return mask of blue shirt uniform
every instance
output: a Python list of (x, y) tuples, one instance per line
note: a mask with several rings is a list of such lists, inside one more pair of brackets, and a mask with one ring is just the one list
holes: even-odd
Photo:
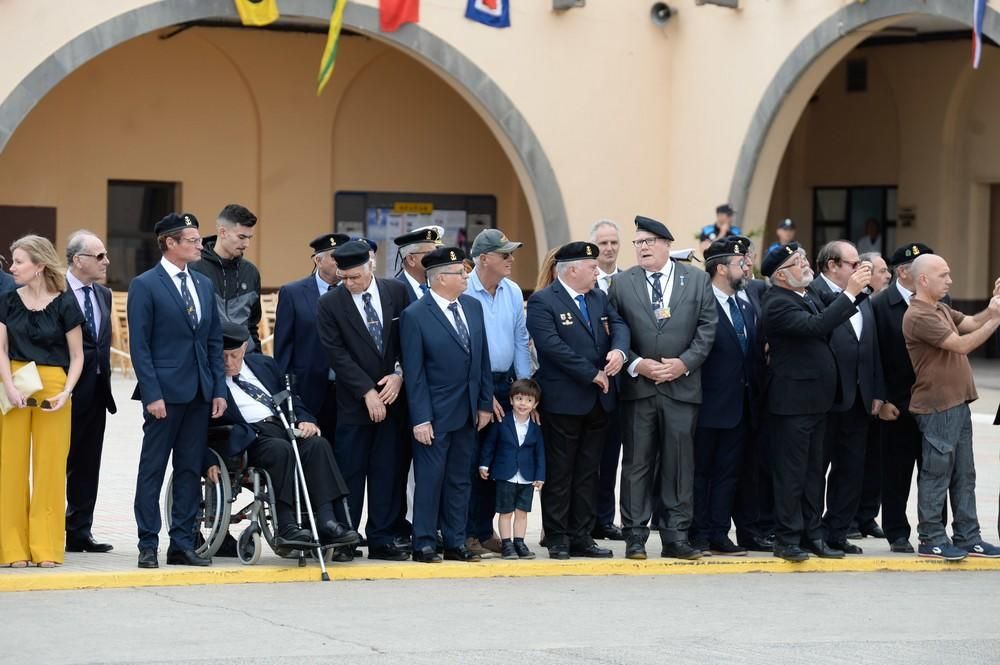
[(482, 304), (492, 372), (497, 373), (507, 372), (513, 366), (515, 375), (518, 379), (531, 377), (530, 357), (528, 348), (529, 338), (525, 322), (523, 294), (518, 285), (508, 278), (503, 278), (498, 285), (495, 294), (491, 295), (483, 285), (478, 276), (478, 271), (473, 271), (468, 278), (466, 294), (475, 298)]

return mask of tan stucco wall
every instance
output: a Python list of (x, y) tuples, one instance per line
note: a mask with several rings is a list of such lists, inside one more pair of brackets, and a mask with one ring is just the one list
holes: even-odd
[(533, 283), (537, 264), (530, 214), (512, 167), (491, 132), (462, 98), (422, 64), (380, 43), (360, 37), (345, 38), (333, 83), (321, 99), (315, 96), (313, 85), (315, 54), (325, 43), (321, 35), (196, 28), (162, 41), (155, 34), (139, 38), (103, 54), (69, 76), (29, 114), (0, 157), (0, 204), (56, 206), (60, 241), (80, 226), (105, 233), (107, 179), (180, 181), (182, 208), (200, 216), (204, 234), (212, 233), (214, 216), (227, 202), (240, 202), (254, 210), (261, 220), (248, 256), (261, 267), (264, 286), (278, 286), (309, 271), (309, 239), (332, 229), (334, 192), (341, 190), (490, 194), (497, 196), (497, 219), (509, 236), (527, 242), (515, 266), (515, 277)]

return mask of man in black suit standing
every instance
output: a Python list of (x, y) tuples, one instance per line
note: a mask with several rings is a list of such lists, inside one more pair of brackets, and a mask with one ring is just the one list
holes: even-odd
[(770, 427), (775, 501), (776, 539), (773, 555), (793, 562), (805, 561), (809, 556), (802, 546), (821, 557), (842, 558), (843, 551), (828, 547), (823, 536), (821, 516), (823, 508), (823, 446), (826, 418), (836, 396), (837, 366), (829, 341), (830, 333), (857, 312), (856, 303), (871, 278), (870, 266), (863, 266), (852, 273), (844, 290), (822, 310), (806, 291), (814, 276), (796, 242), (771, 249), (762, 264), (762, 273), (771, 278), (772, 286), (763, 300), (762, 327), (769, 349), (766, 385)]
[(758, 412), (760, 375), (762, 368), (761, 346), (757, 330), (757, 317), (751, 305), (736, 295), (744, 288), (748, 246), (741, 236), (728, 236), (711, 244), (704, 252), (705, 268), (711, 279), (716, 302), (718, 321), (713, 347), (702, 367), (702, 390), (713, 398), (711, 408), (700, 408), (694, 439), (694, 520), (691, 531), (691, 542), (696, 548), (715, 554), (737, 556), (746, 554), (746, 548), (734, 544), (728, 536), (745, 448), (755, 428)]
[(406, 479), (400, 464), (403, 447), (411, 444), (405, 429), (405, 397), (401, 397), (403, 385), (399, 336), (399, 318), (408, 301), (406, 287), (397, 280), (374, 278), (369, 245), (361, 241), (351, 241), (333, 250), (342, 286), (320, 297), (318, 315), (318, 333), (338, 378), (337, 405), (337, 428), (334, 446), (335, 455), (349, 488), (352, 523), (359, 525), (368, 481), (368, 521), (365, 529), (369, 559), (406, 560), (410, 554), (393, 543)]
[[(922, 435), (909, 409), (911, 392), (916, 379), (902, 330), (903, 319), (915, 290), (915, 283), (911, 272), (912, 262), (919, 256), (935, 253), (928, 245), (917, 242), (898, 247), (890, 258), (895, 277), (888, 288), (872, 297), (871, 301), (886, 384), (885, 401), (880, 410), (882, 459), (881, 469), (882, 516), (884, 535), (894, 553), (915, 553), (910, 540), (911, 528), (906, 515), (906, 510), (914, 468), (919, 469), (922, 463)], [(947, 507), (942, 516), (943, 523), (947, 523)]]
[[(870, 417), (878, 413), (885, 396), (884, 380), (871, 304), (866, 298), (856, 305), (857, 311), (845, 322), (835, 328), (830, 335), (830, 346), (837, 364), (838, 392), (827, 419), (824, 448), (825, 466), (829, 467), (826, 495), (827, 508), (823, 520), (826, 542), (832, 548), (851, 554), (862, 554), (862, 549), (847, 540), (847, 533), (860, 503), (864, 476), (867, 433)], [(838, 240), (826, 244), (820, 249), (817, 260), (821, 272), (819, 278), (813, 280), (808, 288), (814, 302), (825, 303), (832, 302), (846, 286), (852, 274), (862, 265), (856, 247), (848, 241)]]
[(441, 245), (442, 241), (443, 229), (435, 226), (426, 226), (396, 237), (393, 241), (396, 246), (401, 264), (397, 280), (405, 284), (411, 302), (418, 300), (429, 291), (426, 276), (426, 272), (422, 264), (422, 257)]
[(555, 252), (556, 278), (551, 285), (533, 294), (527, 302), (527, 326), (538, 352), (539, 368), (534, 378), (542, 389), (541, 420), (545, 450), (547, 478), (542, 490), (542, 517), (550, 559), (567, 559), (571, 556), (612, 557), (612, 550), (597, 546), (592, 536), (596, 518), (595, 504), (599, 470), (609, 413), (615, 408), (617, 392), (612, 378), (622, 370), (629, 346), (629, 330), (602, 291), (596, 287), (598, 247), (590, 242), (571, 242)]
[(104, 244), (97, 236), (86, 231), (78, 231), (69, 238), (66, 251), (68, 268), (67, 285), (73, 292), (85, 318), (83, 331), (84, 366), (78, 383), (72, 409), (71, 442), (67, 467), (66, 552), (110, 552), (112, 545), (95, 541), (91, 530), (97, 498), (100, 467), (107, 415), (116, 413), (116, 406), (111, 388), (111, 370), (110, 363), (112, 294), (108, 288), (99, 283), (105, 279), (109, 262)]

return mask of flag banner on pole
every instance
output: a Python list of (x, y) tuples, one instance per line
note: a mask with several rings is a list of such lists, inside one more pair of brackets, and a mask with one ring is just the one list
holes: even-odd
[(499, 28), (510, 27), (509, 4), (509, 0), (467, 0), (467, 6), (465, 17), (492, 27)]
[(338, 50), (340, 33), (343, 21), (343, 15), (348, 0), (333, 0), (328, 36), (325, 48), (322, 56), (320, 68), (317, 79), (317, 97), (321, 94), (332, 75)]
[(972, 61), (973, 68), (978, 69), (980, 64), (982, 52), (982, 32), (987, 0), (974, 0), (973, 13), (973, 38)]
[(274, 22), (279, 18), (279, 11), (277, 5), (277, 0), (235, 0), (235, 5), (243, 25), (248, 26), (264, 26)]
[(380, 0), (379, 11), (380, 31), (385, 32), (395, 32), (402, 24), (419, 22), (419, 0)]

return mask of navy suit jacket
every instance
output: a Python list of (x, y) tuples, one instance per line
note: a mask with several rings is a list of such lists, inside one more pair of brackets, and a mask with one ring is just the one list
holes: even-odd
[[(256, 441), (257, 434), (242, 416), (227, 385), (226, 392), (227, 408), (222, 417), (211, 421), (212, 426), (232, 426), (226, 446), (218, 451), (226, 457), (234, 457), (241, 454)], [(285, 389), (284, 375), (280, 373), (277, 364), (272, 358), (256, 353), (249, 353), (244, 356), (244, 362), (272, 396)], [(316, 419), (304, 406), (298, 396), (293, 395), (296, 422), (306, 422), (315, 423)]]
[(490, 427), (481, 447), (479, 466), (489, 468), (491, 479), (507, 481), (519, 471), (527, 481), (545, 481), (545, 458), (542, 432), (539, 426), (529, 419), (527, 432), (523, 446), (519, 446), (517, 436), (513, 412), (509, 412), (497, 426)]
[(481, 304), (472, 296), (460, 295), (459, 302), (464, 312), (471, 339), (470, 351), (465, 351), (455, 328), (429, 293), (405, 308), (400, 319), (404, 381), (413, 427), (430, 421), (436, 436), (462, 428), (470, 420), (476, 426), (478, 411), (493, 412), (493, 385), (490, 360)]
[(549, 286), (532, 294), (527, 303), (526, 324), (537, 351), (539, 368), (534, 377), (542, 389), (541, 407), (544, 411), (566, 415), (584, 415), (590, 412), (598, 399), (605, 411), (610, 412), (616, 404), (617, 384), (611, 380), (608, 393), (604, 394), (593, 381), (598, 372), (604, 368), (608, 352), (612, 349), (620, 350), (627, 356), (630, 345), (630, 331), (606, 295), (599, 288), (593, 288), (584, 295), (592, 325), (588, 327), (577, 304), (557, 279)]
[(736, 301), (743, 316), (747, 335), (748, 352), (745, 356), (740, 347), (735, 328), (721, 304), (716, 300), (718, 319), (716, 333), (712, 348), (701, 368), (701, 378), (704, 401), (698, 415), (697, 427), (727, 429), (735, 427), (745, 418), (751, 426), (756, 426), (763, 366), (762, 345), (757, 331), (758, 318), (752, 305), (737, 297)]
[(81, 376), (75, 388), (76, 393), (86, 393), (88, 397), (87, 408), (103, 408), (112, 414), (116, 413), (116, 406), (111, 387), (111, 376), (110, 355), (112, 322), (111, 317), (112, 293), (108, 288), (100, 284), (92, 283), (93, 291), (100, 313), (100, 328), (95, 339), (87, 325), (81, 326), (84, 363)]
[(307, 409), (314, 414), (320, 413), (327, 392), (330, 364), (328, 355), (321, 342), (318, 332), (318, 306), (320, 295), (314, 275), (310, 274), (305, 278), (288, 284), (280, 288), (276, 314), (274, 338), (274, 356), (281, 375), (290, 374), (294, 375), (296, 392), (301, 395)]
[(404, 285), (409, 300), (407, 304), (414, 302), (421, 298), (423, 294), (415, 292), (412, 286), (403, 272), (401, 272), (394, 278)]
[(0, 294), (6, 293), (6, 292), (17, 288), (16, 282), (12, 276), (0, 268)]
[(212, 283), (208, 278), (194, 271), (188, 271), (193, 296), (199, 299), (202, 317), (196, 327), (192, 322), (180, 294), (165, 269), (159, 264), (133, 279), (128, 290), (127, 313), (131, 360), (138, 382), (132, 399), (140, 399), (144, 406), (161, 399), (168, 403), (187, 403), (200, 399), (207, 402), (226, 395), (222, 348), (222, 333)]

